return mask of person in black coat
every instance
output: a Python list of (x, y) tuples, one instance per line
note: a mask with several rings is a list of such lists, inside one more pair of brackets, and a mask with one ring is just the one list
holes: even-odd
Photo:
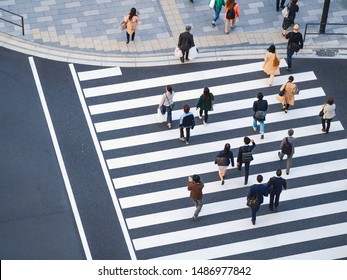
[[(249, 169), (250, 163), (253, 159), (253, 157), (251, 153), (253, 149), (254, 149), (256, 145), (255, 142), (248, 137), (244, 137), (244, 141), (245, 145), (240, 147), (238, 152), (237, 163), (237, 167), (240, 172), (241, 170), (242, 163), (246, 164), (245, 165), (245, 180), (244, 184), (247, 185), (248, 181), (249, 173)], [(248, 145), (252, 142), (252, 146)]]
[(268, 108), (268, 102), (265, 100), (263, 100), (263, 93), (261, 92), (260, 91), (257, 95), (258, 100), (253, 102), (253, 112), (254, 110), (253, 119), (253, 129), (255, 133), (257, 130), (257, 122), (261, 123), (260, 124), (260, 129), (261, 139), (264, 139), (265, 123), (265, 118), (266, 112)]
[(179, 35), (178, 46), (181, 50), (183, 55), (182, 56), (180, 59), (182, 64), (183, 62), (184, 64), (184, 58), (186, 58), (186, 60), (189, 60), (188, 55), (189, 57), (189, 49), (195, 45), (194, 41), (193, 36), (190, 32), (191, 28), (191, 26), (187, 25), (185, 28), (185, 32), (184, 32)]
[(224, 185), (225, 181), (224, 180), (226, 175), (227, 167), (231, 164), (233, 168), (234, 166), (234, 161), (233, 152), (229, 149), (231, 149), (231, 147), (229, 143), (226, 143), (224, 147), (224, 150), (219, 152), (215, 160), (215, 164), (219, 165), (218, 166), (219, 172), (219, 176), (221, 180), (221, 185)]
[(266, 184), (262, 184), (263, 178), (263, 176), (258, 174), (257, 179), (258, 184), (255, 184), (250, 187), (247, 197), (247, 199), (252, 199), (250, 198), (257, 197), (258, 199), (258, 203), (255, 207), (251, 208), (252, 212), (252, 218), (251, 220), (253, 225), (255, 225), (256, 219), (256, 214), (260, 207), (260, 206), (263, 202), (263, 196), (268, 196), (269, 192), (269, 186)]
[[(276, 175), (278, 175), (271, 178), (270, 179), (268, 183), (269, 187), (271, 188), (270, 197), (269, 207), (270, 211), (278, 211), (278, 210), (280, 195), (282, 191), (282, 189), (286, 190), (287, 188), (287, 184), (285, 179), (281, 177), (282, 173), (281, 169), (277, 169), (276, 171)], [(274, 207), (275, 205), (275, 209)]]
[(293, 32), (289, 32), (286, 36), (286, 39), (288, 39), (287, 50), (287, 65), (288, 63), (287, 71), (291, 71), (292, 65), (292, 58), (293, 54), (303, 48), (304, 43), (303, 42), (303, 37), (301, 33), (299, 31), (299, 25), (297, 24), (295, 24), (293, 30)]

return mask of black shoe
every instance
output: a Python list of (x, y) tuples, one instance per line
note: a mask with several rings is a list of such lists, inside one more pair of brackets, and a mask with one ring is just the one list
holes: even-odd
[(221, 185), (224, 185), (225, 181), (223, 180), (222, 179)]
[(127, 41), (126, 44), (129, 44), (129, 41)]
[(251, 219), (253, 220), (251, 220), (253, 225), (255, 225), (255, 220)]
[(194, 3), (194, 1), (192, 0), (189, 1), (192, 3)]
[(246, 181), (245, 180), (244, 185), (247, 185), (248, 183), (248, 181)]

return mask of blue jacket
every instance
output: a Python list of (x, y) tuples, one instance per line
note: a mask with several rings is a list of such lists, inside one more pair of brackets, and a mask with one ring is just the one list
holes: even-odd
[(253, 197), (258, 197), (258, 203), (260, 206), (263, 202), (263, 196), (268, 196), (269, 192), (269, 188), (268, 184), (264, 183), (266, 184), (255, 184), (250, 187), (247, 197), (247, 199), (249, 199)]

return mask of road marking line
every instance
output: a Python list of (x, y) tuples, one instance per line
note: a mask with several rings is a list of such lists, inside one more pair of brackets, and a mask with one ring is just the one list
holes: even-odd
[[(214, 259), (256, 251), (279, 247), (297, 243), (316, 240), (347, 234), (347, 223), (340, 223), (337, 224), (319, 227), (291, 232), (263, 237), (250, 240), (244, 241), (201, 249), (176, 254), (168, 255), (153, 259), (160, 260), (158, 259), (167, 260), (199, 260)], [(245, 219), (244, 223), (250, 224), (250, 219)], [(249, 225), (248, 229), (255, 226)], [(334, 208), (334, 204), (329, 206)], [(256, 224), (256, 228), (260, 227)]]
[(34, 78), (37, 89), (46, 120), (50, 134), (59, 165), (64, 182), (65, 186), (67, 192), (71, 207), (75, 220), (79, 234), (84, 251), (87, 260), (92, 260), (92, 258), (89, 247), (88, 243), (78, 209), (74, 196), (68, 175), (62, 155), (54, 127), (47, 104), (38, 73), (33, 57), (29, 57), (29, 61)]
[(109, 174), (104, 157), (99, 144), (96, 133), (94, 129), (92, 121), (81, 89), (75, 69), (73, 64), (69, 64), (70, 69), (75, 85), (85, 117), (87, 122), (96, 151), (99, 158), (99, 161), (104, 174), (104, 175), (115, 209), (125, 239), (131, 259), (136, 261), (136, 256), (125, 222), (123, 214), (120, 207), (116, 193), (113, 187), (112, 181)]
[[(121, 129), (135, 127), (157, 123), (157, 113), (140, 116), (132, 117), (121, 119), (111, 120), (100, 122), (94, 123), (97, 132), (115, 131)], [(251, 106), (255, 100), (255, 98), (248, 98), (250, 99), (245, 99), (233, 101), (228, 102), (218, 103), (215, 110), (208, 113), (211, 115), (227, 112), (231, 112), (248, 108), (252, 110)], [(320, 87), (300, 91), (302, 93), (296, 96), (296, 102), (303, 100), (319, 97), (325, 96), (324, 90)], [(277, 93), (272, 95), (268, 95), (263, 99), (267, 99), (268, 105), (279, 104), (278, 100), (276, 99)], [(182, 109), (172, 111), (172, 120), (179, 120), (180, 116), (182, 113)], [(195, 114), (197, 117), (197, 110)]]
[[(129, 99), (126, 100), (99, 104), (88, 106), (92, 115), (120, 111), (143, 107), (154, 106), (159, 104), (163, 89), (157, 95), (145, 97)], [(222, 85), (209, 87), (210, 91), (216, 96), (220, 96), (222, 95), (236, 93), (264, 88), (269, 88), (268, 83), (268, 77), (263, 79), (260, 79)], [(175, 92), (174, 101), (176, 102), (188, 100), (197, 100), (203, 92), (203, 88), (190, 90)], [(317, 79), (313, 71), (294, 74), (296, 83), (314, 80)], [(288, 80), (287, 76), (276, 77), (273, 87), (280, 86)]]
[(104, 78), (122, 75), (122, 73), (120, 69), (120, 67), (114, 67), (110, 68), (106, 68), (95, 70), (88, 71), (78, 72), (78, 76), (80, 81), (84, 81), (96, 79)]
[[(191, 218), (193, 211), (193, 207), (186, 207), (177, 209), (159, 212), (128, 218), (126, 220), (129, 229), (133, 229), (167, 223), (168, 223)], [(346, 190), (347, 183), (347, 179), (341, 180), (323, 183), (296, 188), (291, 187), (291, 189), (282, 192), (281, 198), (281, 202), (304, 198), (312, 197), (324, 194), (328, 194)], [(243, 209), (245, 208), (246, 197), (241, 197), (239, 198), (226, 200), (210, 203), (205, 203), (203, 208), (199, 216), (200, 217), (221, 213)], [(186, 197), (190, 194), (185, 189)], [(178, 208), (181, 205), (177, 205)]]
[(343, 245), (345, 246), (341, 246), (330, 248), (319, 250), (297, 254), (286, 256), (284, 257), (276, 258), (276, 260), (297, 260), (295, 261), (302, 260), (334, 260), (342, 258), (346, 258), (347, 246), (347, 245)]

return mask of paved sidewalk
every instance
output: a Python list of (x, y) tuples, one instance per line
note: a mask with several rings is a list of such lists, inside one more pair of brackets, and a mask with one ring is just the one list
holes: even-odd
[[(274, 43), (280, 51), (284, 53), (287, 41), (281, 34), (282, 14), (275, 11), (275, 0), (238, 0), (241, 12), (236, 29), (225, 36), (224, 31), (224, 9), (215, 28), (210, 25), (213, 17), (214, 11), (208, 7), (208, 0), (195, 0), (193, 4), (188, 0), (131, 0), (127, 1), (113, 0), (33, 0), (29, 1), (17, 0), (5, 0), (0, 2), (0, 7), (23, 16), (25, 25), (25, 35), (21, 36), (21, 28), (0, 20), (0, 46), (11, 48), (28, 53), (38, 54), (42, 56), (49, 55), (59, 60), (79, 59), (104, 65), (117, 63), (122, 65), (145, 64), (159, 64), (176, 63), (177, 59), (173, 58), (173, 50), (177, 42), (179, 34), (184, 31), (184, 26), (188, 24), (192, 26), (195, 42), (201, 53), (200, 58), (205, 59), (229, 59), (235, 57), (262, 57), (269, 44)], [(336, 49), (345, 54), (343, 49), (347, 49), (347, 36), (327, 35), (307, 35), (305, 43), (305, 50), (300, 55), (314, 55), (316, 49)], [(306, 23), (319, 23), (321, 17), (324, 0), (308, 0), (299, 2), (300, 9), (295, 22), (300, 24), (302, 34)], [(142, 24), (138, 26), (134, 42), (125, 45), (125, 31), (120, 31), (118, 27), (124, 15), (128, 14), (131, 7), (136, 7), (140, 13)], [(328, 23), (347, 23), (347, 0), (331, 0)], [(347, 26), (327, 26), (326, 32), (347, 33)], [(20, 24), (19, 18), (0, 11), (0, 17)], [(318, 32), (319, 26), (311, 27), (308, 32)]]

